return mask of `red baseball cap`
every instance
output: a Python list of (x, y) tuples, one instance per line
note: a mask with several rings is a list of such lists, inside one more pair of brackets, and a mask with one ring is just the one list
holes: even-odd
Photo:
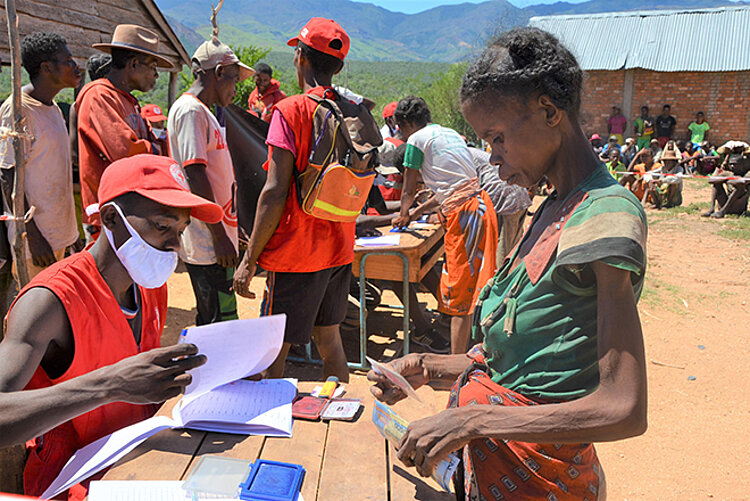
[(106, 168), (101, 178), (98, 191), (99, 207), (119, 196), (129, 192), (134, 192), (162, 205), (180, 208), (191, 208), (191, 216), (207, 223), (217, 223), (223, 219), (223, 211), (220, 206), (191, 192), (183, 171), (178, 162), (168, 157), (146, 154), (140, 154), (115, 161)]
[(155, 122), (166, 121), (167, 117), (163, 115), (161, 108), (154, 104), (146, 104), (141, 110), (141, 116), (150, 122)]
[[(318, 17), (313, 17), (301, 30), (298, 36), (290, 39), (286, 44), (295, 48), (300, 41), (306, 45), (314, 49), (342, 60), (344, 60), (349, 51), (350, 43), (349, 36), (339, 24), (332, 20)], [(340, 42), (340, 44), (332, 43), (336, 41)], [(334, 47), (341, 45), (338, 49)]]
[(383, 110), (383, 118), (387, 118), (393, 116), (398, 104), (398, 101), (394, 101), (386, 105)]

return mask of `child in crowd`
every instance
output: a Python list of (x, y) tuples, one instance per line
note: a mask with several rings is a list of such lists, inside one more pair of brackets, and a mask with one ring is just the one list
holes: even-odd
[(709, 123), (705, 121), (705, 114), (700, 110), (696, 115), (696, 119), (688, 125), (688, 134), (694, 147), (700, 148), (701, 143), (708, 139), (708, 132), (710, 129)]

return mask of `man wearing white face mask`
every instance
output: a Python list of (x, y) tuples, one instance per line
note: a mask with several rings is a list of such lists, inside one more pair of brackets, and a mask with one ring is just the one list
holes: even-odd
[[(27, 409), (30, 419), (14, 428), (19, 435), (46, 433), (26, 444), (30, 453), (24, 476), (26, 494), (37, 495), (42, 493), (77, 449), (116, 430), (151, 416), (155, 410), (154, 405), (133, 405), (156, 403), (179, 393), (191, 381), (186, 371), (203, 363), (194, 346), (158, 349), (167, 311), (166, 281), (176, 266), (181, 234), (193, 217), (213, 224), (221, 219), (223, 210), (219, 206), (190, 192), (179, 165), (172, 158), (150, 155), (139, 155), (113, 162), (102, 176), (98, 193), (99, 211), (106, 238), (101, 238), (88, 250), (72, 256), (44, 270), (20, 292), (7, 317), (7, 334), (0, 347), (0, 395), (7, 397), (23, 390), (48, 391), (38, 404), (47, 408)], [(70, 492), (69, 499), (83, 499), (85, 488), (76, 485)], [(60, 389), (58, 393), (52, 391), (57, 384)]]

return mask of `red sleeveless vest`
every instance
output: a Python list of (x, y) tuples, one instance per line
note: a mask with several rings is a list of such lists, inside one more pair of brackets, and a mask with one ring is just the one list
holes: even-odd
[[(159, 347), (167, 310), (167, 285), (157, 289), (140, 289), (141, 299), (142, 333), (140, 347), (136, 344), (132, 331), (114, 296), (98, 270), (93, 257), (88, 251), (82, 251), (42, 271), (20, 292), (16, 301), (33, 287), (44, 287), (53, 292), (65, 308), (74, 335), (75, 351), (71, 366), (60, 378), (50, 379), (40, 365), (25, 389), (34, 389), (51, 386), (115, 363), (127, 357)], [(152, 405), (140, 405), (116, 402), (102, 406), (69, 421), (27, 443), (29, 455), (24, 472), (24, 486), (26, 494), (38, 496), (49, 486), (75, 451), (84, 446), (119, 429), (148, 418), (154, 414), (156, 407)], [(69, 490), (68, 499), (83, 499), (87, 494), (87, 488), (79, 484)]]
[[(278, 272), (312, 272), (352, 263), (354, 256), (355, 222), (345, 223), (328, 221), (314, 217), (305, 213), (299, 203), (294, 178), (292, 180), (280, 222), (258, 259), (258, 264), (266, 270)], [(294, 133), (296, 150), (295, 167), (299, 173), (306, 169), (312, 147), (313, 116), (317, 103), (306, 95), (302, 94), (288, 97), (275, 105), (274, 109), (278, 109)], [(320, 86), (308, 91), (322, 97), (329, 88)], [(269, 160), (272, 155), (272, 146), (269, 150)], [(263, 167), (268, 170), (268, 161)]]

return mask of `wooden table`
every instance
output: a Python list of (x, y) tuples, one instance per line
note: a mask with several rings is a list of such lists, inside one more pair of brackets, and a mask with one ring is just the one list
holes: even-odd
[[(443, 255), (444, 251), (443, 237), (445, 233), (441, 224), (421, 224), (419, 229), (413, 229), (400, 233), (400, 241), (398, 246), (383, 246), (371, 247), (355, 246), (352, 268), (353, 275), (357, 278), (384, 280), (403, 283), (403, 298), (409, 298), (409, 283), (419, 283)], [(365, 294), (365, 280), (360, 280), (359, 312), (360, 316), (359, 362), (348, 362), (348, 366), (353, 369), (368, 370), (370, 366), (366, 359), (368, 333), (366, 327), (367, 312)], [(409, 305), (407, 300), (404, 309), (403, 330), (404, 334), (403, 354), (409, 354)], [(289, 356), (289, 360), (311, 363), (319, 363), (321, 361), (313, 359), (311, 345), (307, 343), (304, 357)], [(383, 235), (388, 235), (393, 226), (385, 226), (377, 228)]]
[[(353, 375), (345, 396), (349, 398), (360, 398), (365, 406), (356, 422), (316, 422), (295, 420), (292, 438), (235, 435), (187, 430), (166, 430), (149, 439), (113, 466), (104, 476), (104, 480), (183, 480), (199, 457), (208, 454), (254, 461), (258, 458), (302, 464), (307, 471), (301, 491), (305, 501), (371, 500), (375, 501), (416, 499), (428, 501), (452, 501), (455, 497), (442, 491), (433, 480), (419, 477), (415, 469), (403, 467), (371, 421), (374, 400), (369, 391), (369, 384), (364, 376)], [(413, 420), (436, 413), (445, 407), (448, 392), (437, 392), (428, 386), (417, 390), (425, 405), (406, 399), (393, 407), (405, 419)], [(303, 382), (298, 384), (300, 392), (308, 392), (321, 383)], [(174, 402), (168, 402), (160, 412), (168, 415)]]
[[(359, 277), (362, 273), (361, 261), (366, 260), (364, 268), (364, 277), (371, 279), (379, 279), (399, 282), (403, 280), (404, 272), (403, 260), (396, 255), (390, 254), (383, 255), (382, 253), (398, 253), (406, 257), (408, 281), (413, 284), (419, 282), (434, 265), (443, 254), (444, 250), (443, 241), (444, 231), (441, 225), (437, 224), (427, 225), (422, 229), (410, 229), (406, 232), (400, 233), (400, 242), (398, 246), (367, 247), (355, 246), (354, 251), (355, 255), (352, 270), (355, 277)], [(377, 229), (384, 235), (390, 234), (391, 226), (385, 226)]]
[[(443, 236), (444, 232), (442, 225), (436, 224), (429, 225), (421, 224), (420, 229), (410, 228), (406, 231), (399, 233), (400, 241), (398, 246), (367, 247), (355, 246), (355, 256), (352, 268), (354, 276), (359, 278), (360, 290), (359, 304), (360, 320), (360, 360), (358, 364), (349, 364), (350, 368), (369, 369), (369, 364), (366, 359), (367, 332), (366, 323), (367, 314), (366, 303), (366, 279), (375, 279), (402, 282), (404, 303), (403, 330), (404, 334), (403, 347), (403, 354), (409, 354), (410, 331), (409, 326), (410, 315), (409, 302), (409, 283), (419, 283), (442, 256), (444, 252)], [(384, 235), (390, 233), (391, 225), (377, 228)]]

